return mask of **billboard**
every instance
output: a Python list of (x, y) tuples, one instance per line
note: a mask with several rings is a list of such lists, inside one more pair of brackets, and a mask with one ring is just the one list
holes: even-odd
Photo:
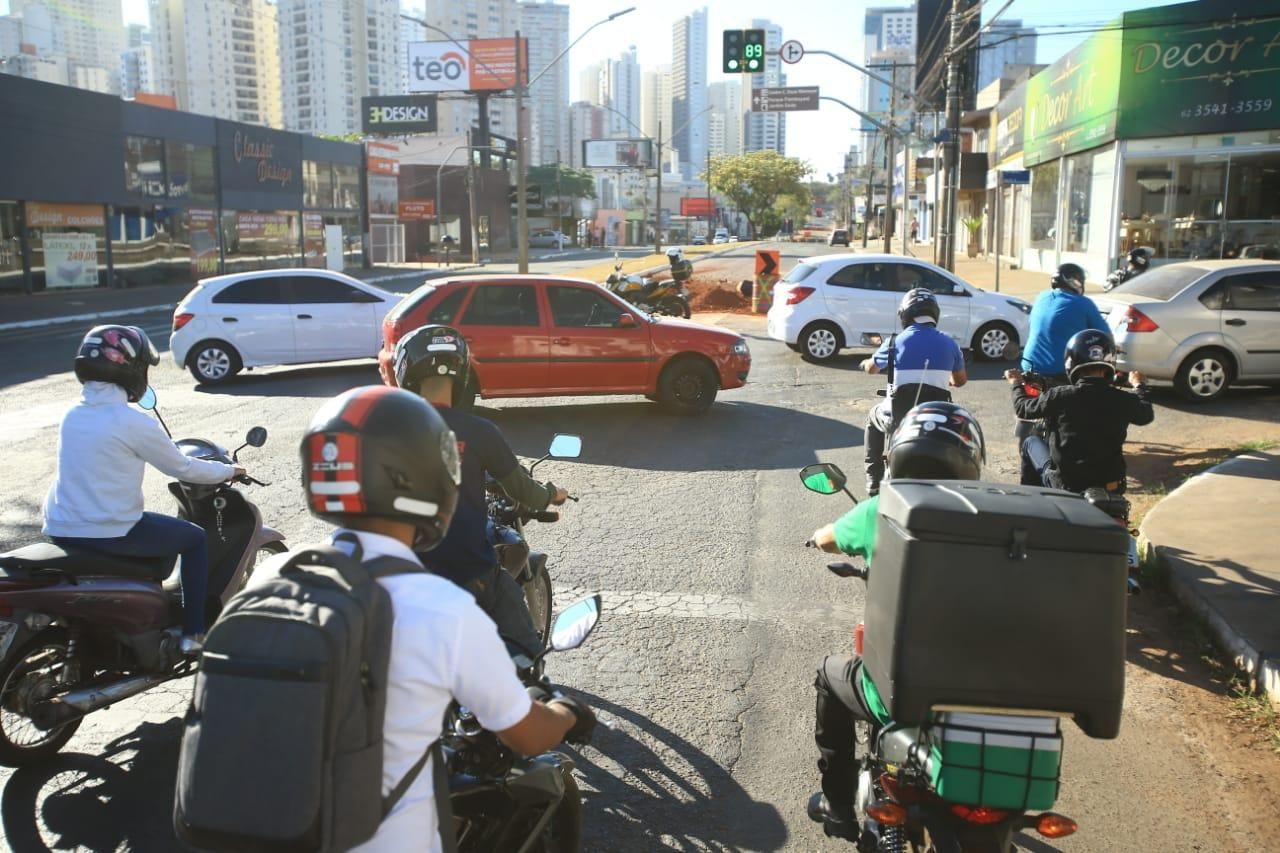
[(1120, 73), (1121, 41), (1113, 32), (1102, 32), (1094, 35), (1027, 82), (1023, 134), (1024, 164), (1030, 166), (1070, 153), (1095, 147), (1115, 138)]
[[(514, 88), (516, 79), (516, 40), (512, 38), (475, 39), (458, 42), (450, 41), (410, 42), (407, 50), (408, 92), (415, 93), (457, 92), (470, 91), (497, 91)], [(522, 38), (520, 60), (522, 82), (529, 80), (527, 40)]]
[(366, 134), (389, 134), (434, 133), (437, 128), (437, 98), (433, 95), (406, 95), (400, 96), (365, 97), (361, 99), (362, 130)]
[(641, 138), (631, 139), (600, 139), (583, 141), (583, 162), (587, 168), (649, 168), (653, 166), (652, 140)]
[(680, 215), (684, 216), (701, 217), (713, 216), (715, 211), (714, 200), (704, 197), (696, 197), (692, 198), (682, 198), (680, 204)]

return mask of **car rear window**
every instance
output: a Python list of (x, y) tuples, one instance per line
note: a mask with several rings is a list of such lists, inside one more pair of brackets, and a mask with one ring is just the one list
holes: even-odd
[(411, 312), (434, 294), (439, 288), (434, 285), (427, 284), (418, 288), (402, 299), (387, 315), (387, 320), (393, 322), (398, 320), (406, 314)]
[(1205, 268), (1180, 264), (1156, 267), (1116, 287), (1113, 292), (1119, 294), (1127, 294), (1166, 302), (1209, 272)]
[(781, 280), (785, 283), (794, 283), (802, 281), (810, 275), (816, 269), (816, 265), (800, 262)]
[(289, 304), (291, 299), (288, 289), (288, 278), (283, 276), (268, 276), (270, 277), (251, 278), (231, 284), (213, 296), (211, 302), (219, 304)]

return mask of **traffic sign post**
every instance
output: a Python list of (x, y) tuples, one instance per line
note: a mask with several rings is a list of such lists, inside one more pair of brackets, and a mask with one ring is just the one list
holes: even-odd
[(809, 87), (767, 87), (751, 90), (751, 112), (807, 111), (819, 109), (819, 86)]
[(794, 64), (800, 61), (804, 55), (804, 49), (801, 43), (795, 40), (789, 40), (782, 45), (779, 51), (779, 55), (782, 60), (789, 64)]
[(767, 313), (771, 306), (773, 287), (781, 277), (779, 273), (780, 259), (780, 251), (776, 249), (757, 249), (755, 267), (755, 285), (752, 289), (752, 312), (758, 314)]

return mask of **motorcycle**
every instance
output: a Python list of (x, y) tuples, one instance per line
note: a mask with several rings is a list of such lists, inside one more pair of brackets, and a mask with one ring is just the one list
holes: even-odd
[(1137, 251), (1141, 252), (1147, 260), (1147, 265), (1136, 268), (1127, 263), (1110, 273), (1105, 280), (1103, 287), (1105, 293), (1145, 272), (1149, 268), (1150, 260), (1154, 255), (1154, 250), (1148, 247), (1140, 247)]
[[(861, 832), (856, 848), (863, 853), (904, 853), (924, 849), (937, 853), (1012, 853), (1014, 834), (1030, 828), (1047, 838), (1056, 839), (1072, 834), (1078, 827), (1074, 820), (1054, 812), (1031, 813), (1023, 810), (949, 801), (934, 790), (930, 767), (930, 742), (921, 728), (857, 721), (857, 741), (863, 748), (854, 813)], [(799, 472), (805, 488), (826, 495), (842, 491), (851, 498), (843, 471), (832, 463), (808, 465)], [(842, 578), (857, 578), (869, 583), (870, 567), (843, 561), (828, 563), (828, 570)], [(862, 656), (863, 623), (859, 623), (854, 631), (855, 653)], [(984, 712), (984, 717), (1011, 715)], [(811, 539), (805, 546), (816, 547)]]
[[(509, 750), (494, 733), (484, 730), (471, 712), (455, 704), (447, 716), (441, 740), (449, 773), (450, 802), (459, 853), (540, 850), (550, 853), (576, 853), (580, 845), (583, 802), (573, 775), (573, 759), (556, 750), (526, 759)], [(563, 652), (579, 647), (599, 622), (602, 598), (598, 594), (582, 599), (563, 611), (550, 625), (548, 647), (535, 659), (517, 671), (535, 701), (551, 697), (540, 677), (542, 659), (551, 652)]]
[(616, 295), (646, 312), (659, 315), (681, 317), (687, 319), (691, 317), (691, 310), (686, 292), (682, 282), (675, 280), (658, 281), (649, 277), (632, 274), (624, 276), (621, 272), (622, 263), (618, 262), (606, 281), (607, 288)]
[[(487, 497), (491, 540), (494, 544), (500, 564), (521, 586), (536, 631), (544, 646), (551, 631), (551, 615), (553, 611), (552, 586), (545, 553), (530, 550), (523, 527), (530, 521), (553, 523), (559, 520), (559, 512), (552, 510), (532, 511), (517, 504), (507, 496), (495, 482), (490, 482)], [(547, 453), (527, 467), (529, 475), (542, 462), (550, 458), (566, 459), (577, 458), (581, 452), (581, 438), (575, 435), (555, 434)], [(541, 659), (531, 663), (541, 676)], [(578, 498), (570, 496), (576, 503)]]
[[(196, 662), (180, 653), (181, 587), (172, 573), (177, 556), (157, 558), (119, 557), (42, 542), (0, 555), (0, 764), (15, 767), (34, 765), (51, 758), (71, 739), (87, 715), (169, 681), (195, 674)], [(259, 509), (231, 484), (210, 485), (176, 482), (168, 485), (179, 506), (178, 516), (202, 526), (208, 534), (209, 572), (207, 615), (212, 623), (226, 601), (245, 585), (259, 555), (286, 552), (284, 535), (264, 525)], [(188, 438), (175, 442), (181, 452), (192, 457), (234, 463), (245, 446), (262, 447), (268, 432), (260, 426), (250, 429), (242, 445), (230, 452), (208, 439)], [(155, 396), (150, 388), (138, 405), (154, 412)], [(268, 485), (246, 475), (239, 484)]]

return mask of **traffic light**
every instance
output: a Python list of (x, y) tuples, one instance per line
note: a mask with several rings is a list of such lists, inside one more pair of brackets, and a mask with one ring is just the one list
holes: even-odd
[(723, 30), (723, 72), (729, 74), (737, 74), (743, 71), (742, 60), (743, 30)]
[(728, 74), (747, 73), (761, 73), (764, 69), (765, 34), (763, 29), (749, 29), (745, 30), (723, 30), (723, 71)]

